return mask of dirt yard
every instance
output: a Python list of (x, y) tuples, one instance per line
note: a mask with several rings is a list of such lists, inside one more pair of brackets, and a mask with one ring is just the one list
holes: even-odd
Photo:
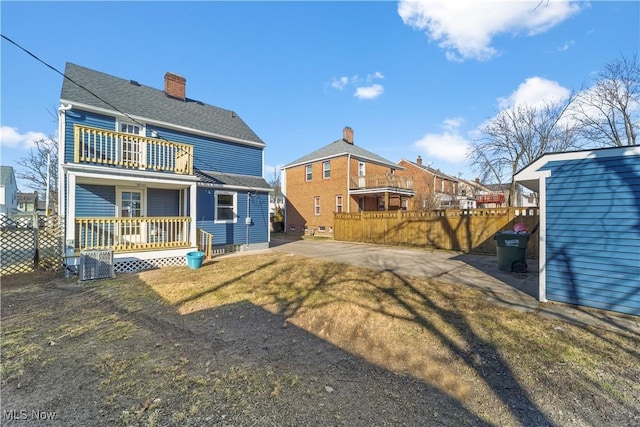
[(84, 282), (41, 273), (2, 277), (1, 302), (1, 396), (3, 425), (144, 426), (443, 426), (615, 426), (640, 425), (640, 335), (629, 331), (578, 326), (491, 304), (480, 290), (431, 280), (410, 278), (274, 252), (209, 260), (200, 270), (177, 267), (119, 276), (115, 279)]

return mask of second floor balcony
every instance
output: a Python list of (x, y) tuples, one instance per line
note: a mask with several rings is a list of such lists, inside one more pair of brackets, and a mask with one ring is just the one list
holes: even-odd
[(350, 177), (350, 190), (371, 190), (390, 189), (413, 190), (413, 180), (409, 177), (393, 175), (394, 174), (373, 174), (371, 175), (367, 175), (355, 177)]
[(166, 140), (78, 125), (74, 125), (74, 162), (79, 163), (134, 169), (160, 171), (186, 175), (193, 175), (193, 146)]

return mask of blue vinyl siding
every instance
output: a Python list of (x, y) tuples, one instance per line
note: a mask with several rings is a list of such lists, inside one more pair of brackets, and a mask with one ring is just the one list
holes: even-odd
[(76, 217), (115, 217), (116, 205), (116, 191), (114, 186), (105, 186), (97, 185), (79, 184), (76, 189)]
[[(214, 245), (244, 244), (263, 243), (268, 241), (268, 222), (269, 218), (268, 193), (250, 193), (249, 198), (246, 191), (237, 191), (237, 223), (214, 224), (214, 198), (215, 190), (206, 188), (199, 188), (197, 198), (197, 227), (214, 235)], [(250, 226), (246, 225), (245, 220), (248, 206), (252, 222)]]
[(180, 216), (180, 190), (172, 190), (148, 188), (147, 191), (147, 216), (152, 217), (167, 217)]
[(193, 145), (194, 149), (194, 167), (199, 170), (230, 173), (254, 176), (262, 176), (262, 154), (263, 148), (239, 144), (211, 138), (207, 138), (157, 127), (148, 126), (147, 132), (154, 130), (163, 138), (171, 141)]
[(550, 162), (540, 170), (551, 170), (551, 175), (546, 181), (546, 296), (550, 300), (640, 315), (640, 162), (638, 156), (598, 157), (597, 152), (594, 158)]
[[(161, 138), (171, 141), (193, 145), (194, 149), (194, 167), (199, 170), (256, 176), (262, 176), (262, 159), (263, 147), (258, 147), (185, 133), (156, 126), (148, 125), (145, 132), (149, 137), (152, 131), (156, 131)], [(115, 131), (115, 118), (73, 109), (66, 113), (65, 146), (64, 162), (73, 162), (74, 139), (73, 126), (77, 124)]]
[(73, 162), (74, 156), (74, 125), (78, 124), (108, 130), (115, 131), (115, 118), (111, 117), (83, 111), (81, 110), (74, 109), (67, 111), (65, 118), (65, 151), (64, 162), (67, 163)]

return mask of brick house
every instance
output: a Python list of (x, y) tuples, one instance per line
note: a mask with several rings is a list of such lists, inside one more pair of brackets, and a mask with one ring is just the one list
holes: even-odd
[(412, 177), (415, 194), (415, 209), (434, 209), (459, 208), (458, 199), (459, 194), (458, 187), (458, 179), (442, 173), (440, 170), (431, 168), (429, 165), (424, 165), (420, 155), (415, 162), (403, 159), (397, 163), (404, 169), (398, 171), (397, 175), (401, 176)]
[(333, 217), (336, 212), (384, 211), (412, 208), (412, 201), (414, 194), (412, 179), (406, 176), (400, 176), (396, 172), (402, 170), (402, 166), (385, 159), (354, 144), (353, 130), (346, 126), (343, 131), (343, 138), (333, 142), (284, 166), (281, 175), (283, 193), (285, 197), (285, 231), (292, 233), (305, 233), (331, 236), (333, 232)]

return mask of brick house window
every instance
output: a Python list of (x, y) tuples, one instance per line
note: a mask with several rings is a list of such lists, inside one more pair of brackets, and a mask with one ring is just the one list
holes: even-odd
[(321, 197), (317, 196), (315, 197), (314, 198), (314, 215), (319, 216), (320, 214), (320, 198)]
[(336, 212), (339, 213), (343, 212), (343, 196), (341, 195), (337, 195), (336, 198)]
[(323, 162), (323, 178), (330, 178), (331, 172), (330, 161), (325, 161), (327, 162)]
[(305, 167), (306, 177), (306, 181), (311, 181), (312, 179), (312, 165), (306, 165)]

